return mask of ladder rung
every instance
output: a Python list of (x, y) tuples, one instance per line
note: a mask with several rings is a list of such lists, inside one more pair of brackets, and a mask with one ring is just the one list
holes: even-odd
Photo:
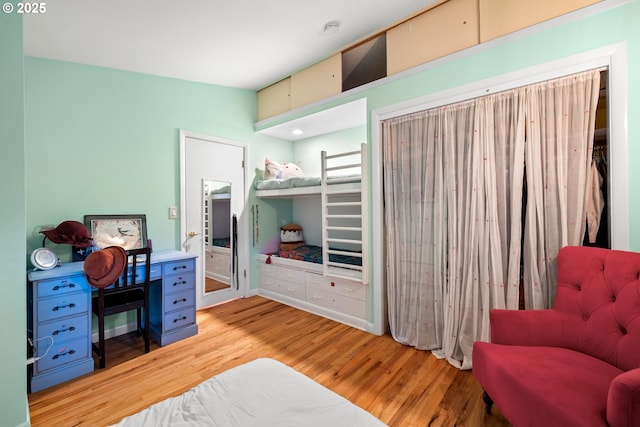
[(360, 179), (355, 179), (357, 178), (347, 176), (341, 177), (331, 177), (327, 176), (325, 182), (329, 185), (345, 183), (356, 183), (360, 182)]
[(331, 159), (345, 157), (354, 155), (361, 154), (361, 151), (351, 151), (353, 152), (349, 152), (331, 155), (325, 155), (325, 159)]
[(358, 219), (362, 218), (362, 215), (356, 215), (338, 214), (329, 214), (324, 217), (328, 219), (330, 218), (333, 219)]
[(363, 228), (359, 227), (354, 227), (334, 226), (328, 226), (326, 228), (329, 232), (330, 230), (341, 231), (357, 231), (361, 232)]
[(362, 271), (362, 267), (357, 265), (342, 263), (335, 262), (329, 261), (326, 265), (331, 266), (337, 267), (346, 268), (354, 270)]
[(360, 206), (363, 204), (360, 202), (329, 202), (325, 204), (328, 207), (337, 207), (356, 206)]
[(362, 258), (362, 253), (356, 252), (344, 251), (336, 250), (332, 250), (330, 249), (326, 251), (330, 254), (340, 255), (357, 257)]
[(325, 194), (328, 195), (339, 195), (356, 194), (360, 194), (362, 190), (358, 189), (353, 189), (351, 190), (334, 190), (336, 191), (327, 190)]
[(326, 241), (328, 242), (341, 243), (345, 243), (357, 245), (361, 245), (362, 244), (362, 240), (347, 239), (327, 238)]

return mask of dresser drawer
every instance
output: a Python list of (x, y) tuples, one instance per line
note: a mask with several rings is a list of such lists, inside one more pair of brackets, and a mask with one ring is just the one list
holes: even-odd
[(181, 327), (195, 323), (195, 310), (193, 306), (181, 310), (175, 311), (170, 312), (165, 314), (163, 319), (162, 326), (163, 332), (167, 332)]
[(165, 311), (168, 313), (186, 307), (194, 307), (194, 294), (193, 290), (186, 290), (179, 292), (173, 293), (165, 296)]
[(305, 272), (305, 283), (307, 287), (335, 293), (359, 300), (366, 301), (367, 297), (367, 286), (360, 283), (344, 279), (333, 278), (310, 272)]
[(57, 295), (61, 295), (73, 292), (86, 292), (90, 286), (87, 281), (85, 276), (77, 275), (79, 276), (75, 276), (57, 279), (41, 281), (37, 283), (37, 297), (40, 298)]
[[(50, 336), (57, 342), (88, 336), (89, 332), (89, 315), (85, 313), (82, 315), (58, 319), (45, 323), (40, 323), (36, 326), (37, 330), (36, 336), (41, 338)], [(40, 347), (49, 343), (48, 339), (42, 339), (38, 345)]]
[(53, 319), (68, 316), (86, 313), (89, 311), (89, 293), (74, 293), (76, 294), (63, 295), (45, 299), (40, 299), (37, 304), (38, 322), (44, 322)]
[(364, 301), (351, 298), (332, 292), (328, 292), (323, 290), (311, 287), (307, 287), (306, 301), (316, 305), (320, 306), (339, 312), (364, 319), (366, 316), (366, 305)]
[(88, 336), (84, 336), (70, 341), (55, 341), (52, 347), (47, 351), (48, 345), (47, 340), (43, 340), (38, 343), (38, 356), (47, 355), (35, 362), (35, 368), (38, 373), (67, 364), (74, 361), (89, 357), (89, 347)]
[(164, 278), (163, 285), (165, 289), (166, 294), (177, 292), (194, 288), (194, 273), (183, 273), (178, 275), (166, 277)]
[(164, 264), (163, 270), (163, 274), (166, 276), (177, 274), (182, 274), (188, 272), (193, 272), (195, 268), (193, 260), (184, 260), (182, 261), (168, 262)]

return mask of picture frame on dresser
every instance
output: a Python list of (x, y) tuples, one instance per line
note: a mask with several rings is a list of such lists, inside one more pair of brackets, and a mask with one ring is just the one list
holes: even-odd
[(146, 214), (119, 214), (117, 215), (85, 215), (84, 218), (85, 225), (91, 234), (95, 246), (100, 249), (114, 245), (123, 247), (125, 250), (143, 248), (147, 246), (147, 237)]

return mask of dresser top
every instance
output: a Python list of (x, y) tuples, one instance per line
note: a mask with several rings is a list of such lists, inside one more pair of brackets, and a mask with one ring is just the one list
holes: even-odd
[[(84, 261), (80, 261), (76, 262), (72, 262), (64, 263), (59, 267), (48, 270), (30, 270), (28, 273), (28, 281), (36, 281), (49, 279), (63, 276), (79, 274), (79, 273), (84, 274)], [(195, 258), (195, 256), (188, 253), (175, 250), (165, 250), (151, 253), (151, 265), (155, 264), (173, 261), (177, 261)]]

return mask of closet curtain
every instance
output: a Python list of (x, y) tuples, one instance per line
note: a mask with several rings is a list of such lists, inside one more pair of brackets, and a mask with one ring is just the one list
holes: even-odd
[[(471, 351), (474, 340), (489, 340), (488, 312), (492, 308), (518, 309), (521, 261), (530, 266), (524, 270), (529, 276), (523, 286), (532, 288), (525, 294), (532, 298), (535, 287), (545, 303), (550, 302), (552, 271), (556, 238), (545, 239), (546, 234), (566, 235), (579, 233), (584, 212), (585, 184), (581, 191), (574, 182), (589, 171), (577, 172), (574, 163), (589, 164), (591, 147), (587, 139), (592, 139), (597, 93), (591, 94), (585, 84), (581, 93), (579, 88), (552, 91), (554, 108), (542, 108), (542, 113), (555, 115), (553, 119), (544, 116), (528, 94), (542, 90), (543, 84), (522, 88), (382, 121), (383, 160), (385, 261), (390, 331), (395, 340), (419, 349), (430, 350), (462, 369), (471, 369)], [(599, 87), (599, 72), (595, 72), (571, 81), (592, 82), (591, 87)], [(523, 244), (523, 209), (525, 173), (527, 185), (525, 236)], [(554, 123), (536, 133), (547, 137), (531, 137), (537, 123)], [(556, 179), (554, 196), (548, 194), (549, 180)], [(551, 85), (555, 89), (570, 83), (560, 79)], [(583, 123), (582, 137), (573, 136), (579, 123)], [(583, 119), (565, 118), (575, 114), (572, 104)], [(550, 154), (565, 145), (557, 156)], [(540, 252), (549, 255), (540, 260)], [(565, 215), (555, 217), (556, 211)]]

